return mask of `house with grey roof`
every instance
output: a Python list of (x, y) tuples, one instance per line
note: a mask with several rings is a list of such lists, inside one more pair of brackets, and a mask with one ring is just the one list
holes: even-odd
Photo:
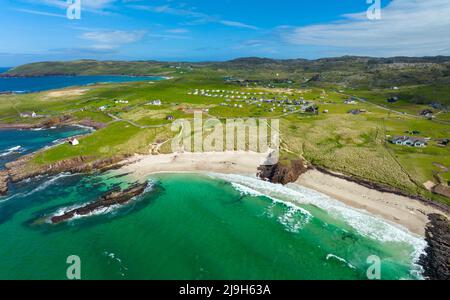
[(427, 145), (427, 140), (424, 138), (415, 137), (403, 136), (395, 136), (391, 141), (393, 144), (405, 146), (418, 147), (426, 147)]

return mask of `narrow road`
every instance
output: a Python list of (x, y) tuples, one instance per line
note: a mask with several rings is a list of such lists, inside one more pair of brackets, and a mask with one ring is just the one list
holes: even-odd
[(134, 122), (133, 121), (120, 118), (110, 113), (108, 113), (106, 114), (114, 120), (109, 123), (113, 122), (117, 122), (122, 121), (120, 122), (125, 122), (135, 127), (142, 129), (155, 128), (159, 128), (164, 127), (170, 125), (170, 124), (149, 125), (141, 125)]
[[(349, 97), (353, 97), (359, 101), (369, 104), (373, 105), (381, 109), (391, 112), (404, 116), (407, 116), (420, 119), (425, 119), (421, 116), (415, 115), (405, 112), (398, 111), (373, 102), (367, 100), (353, 95), (343, 94), (345, 93), (339, 93), (342, 95)], [(441, 120), (431, 119), (430, 121), (448, 125), (450, 124), (450, 122)], [(438, 114), (443, 112), (441, 110)]]

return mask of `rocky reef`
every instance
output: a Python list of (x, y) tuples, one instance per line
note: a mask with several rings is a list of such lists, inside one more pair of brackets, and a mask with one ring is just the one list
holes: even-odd
[(96, 171), (103, 172), (112, 169), (118, 168), (123, 165), (122, 161), (129, 156), (125, 155), (117, 155), (111, 158), (95, 159), (85, 156), (79, 156), (49, 164), (38, 166), (29, 163), (34, 154), (30, 154), (22, 157), (15, 161), (5, 164), (6, 169), (0, 172), (0, 195), (5, 195), (8, 190), (8, 182), (19, 182), (23, 180), (43, 175), (55, 175), (63, 172), (76, 173), (86, 173)]
[(258, 168), (259, 172), (257, 176), (263, 180), (267, 180), (273, 183), (287, 184), (293, 182), (297, 180), (301, 174), (305, 173), (308, 169), (308, 167), (303, 160), (299, 159), (295, 159), (293, 160), (285, 160), (281, 161), (276, 164), (272, 165), (263, 165)]
[(118, 205), (125, 205), (135, 197), (143, 193), (148, 186), (148, 182), (140, 184), (136, 184), (125, 190), (116, 190), (112, 191), (101, 197), (97, 200), (84, 206), (74, 209), (67, 211), (60, 215), (51, 217), (50, 219), (53, 224), (57, 224), (71, 219), (75, 216), (83, 216), (88, 215), (96, 211), (106, 209), (113, 206)]
[(420, 257), (420, 263), (424, 269), (424, 276), (431, 280), (450, 280), (450, 222), (445, 216), (438, 214), (430, 214), (429, 217), (430, 221), (427, 226), (426, 231), (426, 239), (428, 246), (425, 251), (426, 253)]

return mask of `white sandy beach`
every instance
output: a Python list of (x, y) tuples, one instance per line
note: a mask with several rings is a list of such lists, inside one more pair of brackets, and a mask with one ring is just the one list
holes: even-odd
[[(294, 183), (314, 190), (344, 203), (352, 207), (365, 210), (374, 215), (403, 226), (412, 232), (423, 236), (428, 219), (427, 215), (431, 213), (443, 213), (437, 209), (422, 202), (414, 199), (390, 193), (385, 193), (365, 187), (355, 183), (314, 170), (309, 170)], [(135, 156), (127, 160), (125, 166), (121, 168), (120, 172), (128, 173), (137, 179), (141, 179), (154, 173), (171, 172), (209, 172), (244, 175), (255, 177), (258, 168), (266, 159), (267, 153), (232, 152), (212, 153), (184, 153), (153, 155), (143, 155)]]
[(445, 214), (443, 212), (418, 200), (390, 193), (386, 193), (371, 189), (353, 182), (320, 172), (316, 170), (309, 170), (296, 181), (296, 184), (318, 191), (344, 203), (352, 207), (365, 210), (369, 212), (373, 215), (381, 217), (386, 220), (402, 225), (412, 232), (424, 236), (426, 224), (428, 223), (428, 214), (433, 213)]
[(123, 171), (128, 172), (139, 178), (147, 176), (153, 173), (168, 172), (212, 172), (230, 174), (237, 174), (253, 176), (257, 173), (257, 168), (267, 159), (267, 154), (261, 153), (238, 151), (232, 151), (228, 152), (222, 152), (218, 153), (214, 152), (198, 153), (180, 153), (153, 155), (142, 155), (135, 156), (126, 161), (127, 165), (120, 169)]

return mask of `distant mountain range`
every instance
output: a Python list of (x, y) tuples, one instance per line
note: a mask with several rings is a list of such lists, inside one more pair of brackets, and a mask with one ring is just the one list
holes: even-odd
[(197, 63), (185, 62), (131, 61), (108, 61), (82, 60), (62, 62), (42, 62), (28, 64), (16, 67), (5, 72), (0, 76), (27, 76), (76, 75), (184, 75), (191, 73), (198, 75), (212, 76), (210, 75), (230, 76), (244, 80), (261, 80), (282, 79), (300, 83), (335, 84), (344, 86), (365, 88), (428, 84), (441, 85), (450, 85), (450, 56), (424, 57), (403, 57), (381, 58), (345, 56), (334, 58), (326, 58), (314, 60), (298, 59), (288, 59), (284, 60), (254, 57), (240, 58), (223, 62), (201, 62)]

